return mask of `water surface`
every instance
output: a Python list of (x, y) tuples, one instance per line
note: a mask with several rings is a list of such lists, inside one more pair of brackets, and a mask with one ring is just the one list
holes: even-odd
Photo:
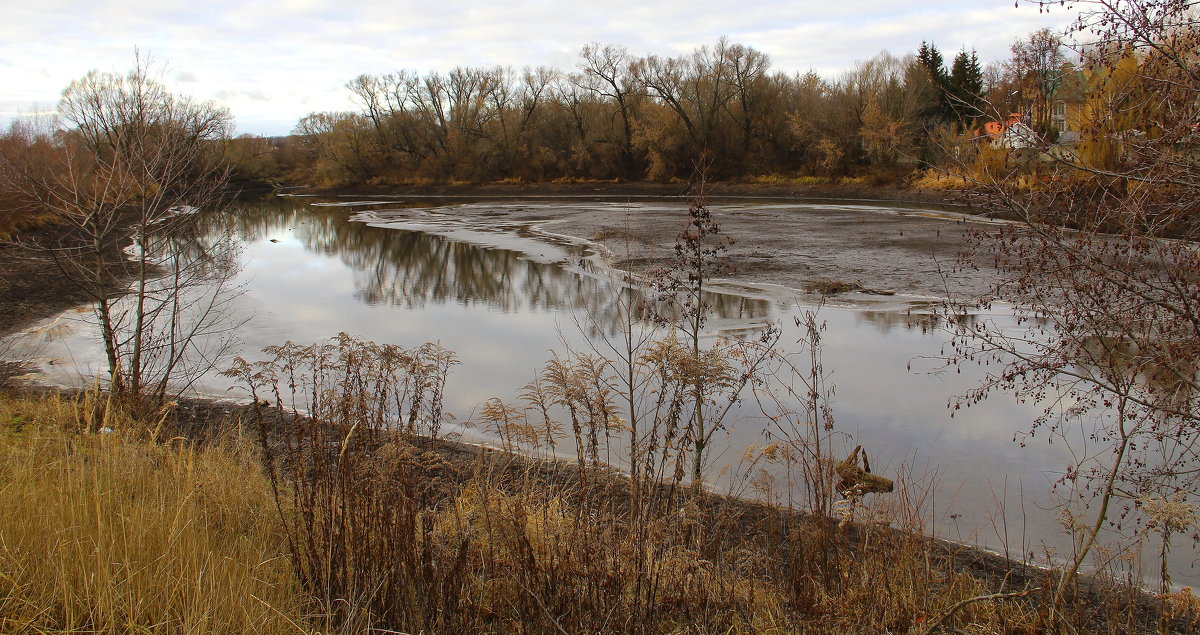
[[(253, 359), (262, 347), (287, 341), (316, 342), (344, 331), (360, 338), (414, 347), (433, 340), (456, 352), (460, 360), (447, 385), (447, 407), (460, 424), (452, 429), (470, 440), (490, 441), (484, 432), (465, 425), (488, 397), (512, 399), (554, 351), (584, 347), (618, 328), (613, 296), (629, 286), (590, 243), (547, 232), (535, 222), (512, 222), (475, 213), (469, 221), (457, 216), (454, 202), (276, 198), (240, 208), (233, 217), (244, 264), (238, 279), (245, 292), (233, 301), (233, 314), (249, 319), (239, 330), (238, 354)], [(1000, 395), (952, 416), (946, 402), (976, 385), (985, 369), (944, 369), (938, 359), (949, 337), (923, 320), (930, 298), (859, 296), (822, 307), (820, 317), (827, 325), (823, 363), (836, 387), (834, 408), (840, 453), (860, 443), (870, 451), (874, 471), (903, 478), (919, 500), (928, 531), (947, 538), (984, 545), (1016, 557), (1050, 547), (1063, 554), (1068, 547), (1058, 527), (1049, 491), (1072, 454), (1063, 444), (1037, 437), (1020, 446), (1013, 437), (1028, 429), (1040, 408)], [(714, 285), (706, 339), (722, 333), (756, 333), (772, 324), (782, 327), (785, 346), (802, 337), (792, 318), (813, 307), (815, 299), (781, 287), (728, 283)], [(48, 319), (18, 341), (22, 352), (41, 361), (44, 375), (54, 381), (77, 384), (103, 372), (103, 358), (85, 307)], [(764, 440), (765, 419), (748, 403), (722, 434), (712, 468), (737, 463), (745, 446)], [(245, 397), (245, 392), (214, 373), (194, 386), (200, 393), (223, 397)], [(1178, 548), (1175, 582), (1198, 583), (1188, 548)], [(685, 206), (674, 202), (622, 202), (624, 210), (647, 206), (678, 208), (682, 225)], [(888, 214), (893, 210), (863, 206), (841, 214)], [(1010, 320), (1001, 307), (975, 319)], [(955, 219), (931, 212), (920, 222), (949, 223)], [(500, 207), (523, 203), (472, 201), (464, 205)], [(572, 201), (538, 201), (536, 205), (572, 205)], [(790, 204), (802, 215), (804, 204)]]

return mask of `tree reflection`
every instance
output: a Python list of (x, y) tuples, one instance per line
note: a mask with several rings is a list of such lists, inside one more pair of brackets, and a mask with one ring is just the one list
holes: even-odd
[[(499, 312), (540, 311), (585, 311), (591, 328), (614, 334), (621, 321), (613, 294), (640, 294), (640, 286), (589, 259), (590, 252), (582, 245), (559, 244), (568, 254), (564, 262), (540, 262), (517, 250), (480, 245), (426, 232), (373, 226), (348, 220), (347, 212), (354, 208), (320, 208), (281, 198), (249, 202), (235, 211), (240, 230), (248, 241), (285, 233), (316, 253), (338, 258), (354, 272), (355, 295), (362, 303), (416, 310), (431, 304), (484, 305)], [(706, 300), (718, 318), (742, 321), (768, 318), (772, 315), (770, 301), (723, 293), (706, 293)]]

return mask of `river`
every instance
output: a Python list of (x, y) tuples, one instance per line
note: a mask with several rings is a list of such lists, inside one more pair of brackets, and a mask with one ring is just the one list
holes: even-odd
[[(239, 325), (235, 353), (252, 359), (268, 344), (321, 341), (343, 331), (364, 339), (412, 347), (433, 340), (454, 351), (460, 360), (446, 387), (446, 407), (456, 420), (446, 430), (472, 442), (495, 442), (483, 429), (469, 426), (487, 398), (513, 399), (555, 350), (581, 349), (618, 330), (612, 296), (621, 279), (608, 264), (615, 257), (590, 241), (566, 235), (532, 217), (515, 220), (499, 211), (552, 206), (614, 206), (613, 201), (545, 200), (530, 201), (366, 200), (278, 197), (240, 206), (231, 216), (242, 264), (235, 281), (242, 289), (226, 309)], [(1071, 546), (1058, 523), (1052, 486), (1078, 446), (1068, 447), (1063, 439), (1023, 438), (1041, 407), (1000, 394), (952, 415), (947, 402), (979, 384), (984, 368), (945, 368), (939, 360), (950, 337), (927, 318), (936, 297), (910, 294), (877, 295), (859, 293), (839, 296), (821, 306), (817, 318), (825, 323), (823, 364), (834, 386), (835, 454), (842, 456), (859, 443), (870, 452), (873, 471), (895, 478), (929, 534), (993, 549), (1016, 559), (1067, 555)], [(713, 313), (704, 336), (757, 333), (773, 324), (782, 328), (784, 348), (803, 337), (793, 318), (817, 307), (818, 298), (760, 278), (721, 281), (711, 286)], [(16, 355), (39, 362), (41, 381), (81, 386), (102, 372), (104, 360), (85, 306), (45, 320), (15, 338)], [(715, 487), (723, 487), (721, 466), (738, 464), (746, 446), (763, 442), (766, 422), (757, 409), (744, 403), (720, 434), (709, 464)], [(196, 393), (221, 398), (245, 398), (247, 393), (214, 372), (192, 386)], [(838, 218), (865, 226), (895, 213), (885, 205), (839, 206)], [(912, 214), (905, 223), (936, 235), (962, 220), (933, 212)], [(684, 218), (686, 205), (675, 201), (620, 202), (624, 219), (644, 208)], [(1189, 548), (1175, 549), (1173, 574), (1178, 585), (1199, 583)], [(805, 216), (806, 203), (736, 203), (737, 210), (774, 209)], [(975, 315), (976, 320), (1012, 321), (1001, 306)], [(809, 219), (815, 232), (828, 209), (813, 205)], [(732, 204), (713, 204), (717, 215)]]

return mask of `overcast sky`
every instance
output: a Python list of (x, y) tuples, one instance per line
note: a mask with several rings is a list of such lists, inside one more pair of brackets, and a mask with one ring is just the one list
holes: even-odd
[(239, 133), (286, 134), (302, 116), (312, 111), (354, 109), (343, 84), (357, 75), (405, 69), (446, 71), (456, 66), (548, 66), (574, 70), (580, 48), (591, 41), (626, 46), (633, 55), (680, 55), (724, 36), (768, 54), (776, 71), (815, 71), (830, 78), (885, 49), (898, 56), (915, 51), (922, 40), (935, 42), (950, 62), (958, 48), (975, 48), (984, 62), (1004, 58), (1012, 41), (1041, 27), (1062, 28), (1072, 16), (1063, 8), (1047, 14), (1024, 2), (1016, 8), (1011, 0), (977, 0), (910, 2), (890, 0), (733, 0), (476, 1), (462, 0), (291, 0), (280, 2), (223, 0), (6, 0), (0, 25), (0, 125), (30, 113), (53, 110), (63, 87), (91, 69), (124, 72), (132, 66), (135, 46), (152, 56), (172, 90), (227, 105), (236, 117)]

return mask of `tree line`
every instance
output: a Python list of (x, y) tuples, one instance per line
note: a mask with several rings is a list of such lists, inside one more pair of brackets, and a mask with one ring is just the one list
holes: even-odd
[[(867, 178), (897, 183), (917, 168), (944, 164), (948, 138), (976, 132), (983, 120), (1002, 119), (1010, 112), (1028, 112), (1040, 130), (1049, 131), (1050, 102), (1064, 77), (1065, 49), (1058, 35), (1044, 29), (1014, 43), (1011, 59), (982, 66), (975, 51), (963, 48), (948, 62), (934, 43), (922, 42), (917, 52), (898, 57), (884, 51), (833, 78), (775, 70), (767, 53), (724, 38), (680, 57), (636, 56), (618, 45), (592, 43), (582, 47), (575, 69), (490, 67), (458, 67), (445, 72), (400, 71), (355, 77), (345, 85), (359, 107), (351, 112), (313, 112), (299, 121), (290, 136), (270, 138), (249, 135), (215, 140), (232, 168), (234, 185), (266, 181), (326, 186), (512, 181), (527, 182), (616, 180), (669, 182), (690, 177), (701, 156), (715, 180), (767, 177)], [(0, 135), (0, 149), (13, 164), (48, 161), (81, 134), (80, 130), (47, 131), (19, 122)], [(29, 199), (9, 190), (0, 192), (7, 210), (31, 209)]]
[(345, 84), (360, 108), (346, 112), (315, 112), (300, 120), (287, 141), (245, 137), (234, 143), (235, 165), (248, 176), (271, 174), (322, 186), (448, 182), (615, 180), (669, 181), (689, 178), (699, 157), (705, 157), (711, 179), (731, 179), (777, 175), (835, 178), (871, 175), (891, 181), (919, 165), (936, 163), (940, 136), (968, 131), (1022, 102), (1021, 85), (1058, 71), (1027, 64), (1025, 51), (1037, 49), (1040, 59), (1062, 62), (1062, 41), (1046, 30), (1013, 45), (1014, 59), (983, 67), (974, 50), (961, 49), (947, 66), (936, 44), (923, 42), (917, 53), (897, 57), (884, 51), (834, 78), (773, 70), (768, 54), (725, 38), (680, 57), (635, 56), (622, 46), (592, 43), (582, 48), (575, 69), (490, 67), (462, 67), (423, 74), (410, 70), (356, 77)]

